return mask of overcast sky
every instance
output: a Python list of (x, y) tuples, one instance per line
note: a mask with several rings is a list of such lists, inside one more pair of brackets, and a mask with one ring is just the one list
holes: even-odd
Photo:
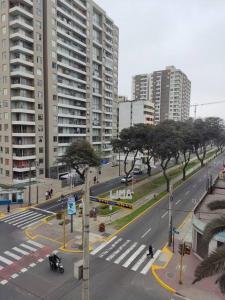
[[(165, 68), (165, 66), (172, 65), (182, 70), (192, 82), (191, 103), (203, 103), (219, 101), (225, 101), (225, 0), (95, 0), (102, 7), (118, 26), (120, 31), (119, 70), (119, 94), (124, 95), (131, 96), (131, 78), (133, 74), (148, 73)], [(197, 108), (197, 116), (203, 117), (213, 115), (221, 117), (225, 120), (225, 103), (220, 104), (210, 105)], [(193, 116), (193, 107), (190, 112)]]

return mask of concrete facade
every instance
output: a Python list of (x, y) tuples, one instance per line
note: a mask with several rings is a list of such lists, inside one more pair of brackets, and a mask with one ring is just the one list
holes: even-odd
[(64, 170), (57, 163), (58, 158), (63, 154), (70, 143), (79, 139), (87, 139), (97, 151), (101, 152), (103, 158), (110, 159), (112, 154), (111, 139), (117, 135), (118, 59), (119, 29), (108, 16), (105, 11), (91, 0), (53, 0), (49, 1), (11, 0), (0, 2), (1, 17), (0, 22), (1, 27), (0, 38), (0, 64), (2, 75), (0, 86), (1, 95), (0, 102), (0, 179), (2, 183), (13, 184), (28, 182), (30, 177), (32, 181), (48, 176), (57, 178), (57, 174)]
[(131, 101), (121, 102), (119, 104), (119, 132), (123, 129), (140, 123), (153, 125), (154, 123), (154, 105), (152, 102), (143, 100), (139, 100), (135, 101)]

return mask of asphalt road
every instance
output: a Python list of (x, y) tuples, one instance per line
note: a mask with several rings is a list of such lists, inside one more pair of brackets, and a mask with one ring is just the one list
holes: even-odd
[[(114, 241), (97, 254), (90, 256), (90, 300), (122, 300), (127, 299), (132, 300), (143, 299), (163, 300), (174, 298), (158, 285), (150, 273), (144, 275), (121, 266), (105, 259), (108, 254), (114, 253), (118, 248), (115, 244), (113, 249), (113, 243), (123, 243), (129, 240), (129, 243), (138, 245), (147, 246), (151, 243), (156, 251), (166, 244), (168, 234), (168, 198), (164, 198), (159, 204), (149, 211), (143, 216), (130, 225), (114, 239)], [(20, 300), (34, 299), (59, 300), (81, 299), (81, 283), (73, 278), (73, 262), (82, 258), (78, 255), (74, 255), (62, 254), (66, 272), (62, 275), (57, 273), (50, 272), (46, 260), (39, 265), (14, 279), (4, 286), (0, 286), (0, 299), (9, 300), (13, 299)], [(184, 219), (205, 191), (206, 186), (207, 174), (212, 174), (215, 178), (222, 165), (223, 158), (221, 155), (207, 167), (202, 169), (182, 185), (175, 190), (173, 203), (174, 207), (174, 225), (177, 227)], [(1, 224), (4, 231), (1, 230), (0, 243), (2, 246), (2, 237), (8, 230), (7, 225)], [(10, 238), (12, 239), (15, 237), (12, 230)], [(8, 243), (6, 236), (4, 242)], [(16, 237), (18, 232), (15, 232)]]

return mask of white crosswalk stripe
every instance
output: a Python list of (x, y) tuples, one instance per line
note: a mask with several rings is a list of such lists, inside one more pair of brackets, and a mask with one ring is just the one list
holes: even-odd
[(41, 221), (41, 219), (45, 218), (46, 216), (51, 214), (51, 212), (48, 212), (48, 214), (43, 210), (34, 210), (31, 209), (12, 214), (2, 219), (0, 219), (0, 222), (4, 222), (10, 225), (12, 225), (18, 228), (23, 230)]
[(146, 248), (147, 246), (143, 244), (138, 244), (138, 242), (131, 242), (131, 240), (122, 240), (124, 239), (119, 237), (115, 236), (109, 242), (104, 243), (94, 250), (92, 251), (91, 255), (96, 255), (100, 258), (102, 258), (109, 262), (122, 266), (124, 268), (129, 269), (133, 271), (138, 272), (143, 275), (146, 275), (155, 261), (158, 257), (162, 250), (157, 250), (152, 259), (147, 256), (148, 252)]
[[(37, 265), (45, 260), (50, 253), (51, 249), (46, 256), (46, 251), (42, 255), (42, 250), (45, 246), (38, 242), (31, 240), (27, 240), (17, 246), (15, 246), (3, 252), (0, 252), (0, 271), (2, 271), (2, 277), (0, 279), (0, 285), (6, 285), (10, 280), (14, 280), (22, 274), (29, 271), (29, 269), (33, 268)], [(31, 255), (33, 261), (31, 264), (30, 259), (27, 260), (22, 258), (29, 255)], [(14, 265), (18, 273), (13, 273)], [(39, 251), (35, 256), (33, 255), (35, 251)]]

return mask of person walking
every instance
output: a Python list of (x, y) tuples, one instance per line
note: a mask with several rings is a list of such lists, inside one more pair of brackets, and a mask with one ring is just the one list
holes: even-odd
[(148, 252), (147, 256), (151, 256), (152, 259), (154, 256), (153, 252), (153, 248), (151, 244), (149, 246), (149, 254)]
[(97, 179), (95, 175), (94, 178), (94, 184), (96, 184)]

